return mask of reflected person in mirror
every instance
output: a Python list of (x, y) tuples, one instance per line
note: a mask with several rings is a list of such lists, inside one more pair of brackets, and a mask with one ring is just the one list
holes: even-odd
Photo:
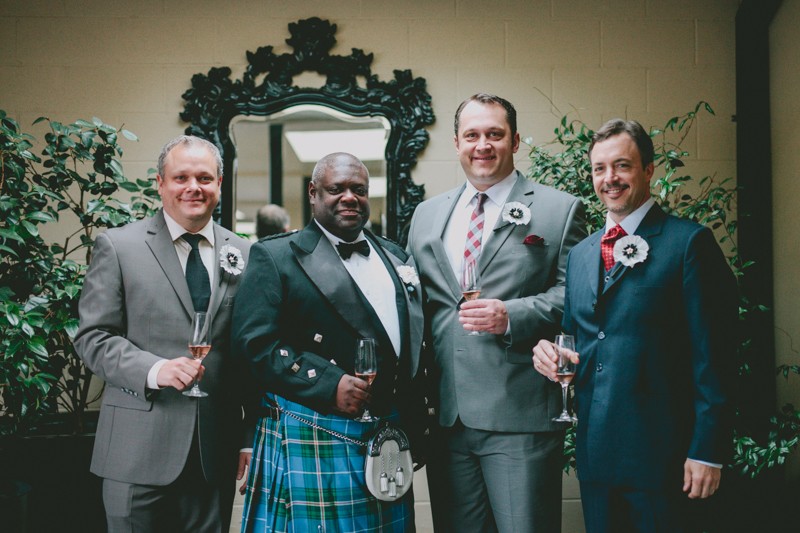
[[(568, 259), (563, 331), (576, 337), (577, 372), (574, 379), (577, 419), (576, 461), (587, 533), (642, 532), (646, 533), (699, 531), (691, 521), (699, 500), (712, 496), (719, 487), (722, 468), (732, 453), (732, 412), (728, 401), (737, 341), (738, 300), (735, 279), (711, 231), (700, 224), (666, 214), (650, 195), (650, 182), (654, 172), (654, 148), (650, 136), (638, 122), (613, 119), (594, 133), (589, 150), (594, 191), (608, 210), (605, 227), (575, 246)], [(541, 340), (533, 351), (533, 365), (542, 375), (555, 380), (555, 352), (549, 340)]]
[[(237, 451), (252, 444), (252, 423), (241, 420), (247, 374), (239, 369), (228, 348), (230, 319), (243, 268), (247, 263), (249, 243), (210, 220), (220, 194), (222, 161), (217, 146), (197, 137), (181, 136), (165, 144), (158, 161), (157, 183), (163, 206), (154, 217), (98, 234), (79, 304), (80, 326), (74, 342), (78, 353), (89, 368), (106, 382), (90, 471), (103, 478), (103, 496), (109, 532), (228, 532), (236, 477), (242, 478), (250, 453)], [(202, 362), (189, 357), (190, 324), (195, 311), (207, 311), (212, 318), (211, 350)], [(199, 378), (209, 397), (197, 400), (180, 394)], [(235, 263), (220, 260), (235, 249)]]
[[(421, 409), (411, 391), (412, 377), (418, 372), (423, 330), (421, 296), (413, 260), (397, 245), (364, 229), (370, 216), (368, 170), (358, 158), (346, 153), (333, 153), (317, 162), (307, 191), (314, 218), (303, 230), (262, 239), (252, 246), (249, 265), (241, 289), (247, 295), (236, 300), (232, 333), (237, 353), (247, 362), (262, 391), (264, 410), (256, 428), (253, 462), (246, 492), (242, 532), (330, 531), (414, 531), (413, 491), (396, 502), (383, 502), (372, 496), (365, 487), (365, 449), (353, 441), (366, 441), (379, 423), (391, 421), (400, 425), (414, 442), (416, 431), (414, 414)], [(371, 386), (355, 376), (356, 342), (362, 338), (376, 339), (377, 375)], [(355, 421), (367, 407), (381, 422)]]
[(256, 235), (257, 239), (290, 231), (290, 217), (287, 211), (282, 207), (276, 204), (268, 204), (261, 207), (258, 211), (256, 217)]
[[(514, 156), (520, 145), (514, 106), (502, 97), (478, 93), (461, 103), (455, 114), (455, 150), (467, 179), (464, 184), (417, 206), (409, 233), (409, 250), (418, 263), (426, 299), (425, 314), (432, 335), (434, 357), (440, 374), (439, 387), (441, 436), (433, 441), (442, 444), (436, 455), (428, 456), (428, 477), (436, 532), (558, 533), (560, 529), (564, 425), (550, 421), (560, 412), (560, 388), (530, 369), (530, 347), (540, 338), (557, 334), (562, 312), (567, 251), (585, 236), (583, 203), (577, 198), (527, 179), (514, 168)], [(459, 282), (464, 267), (471, 262), (478, 264), (481, 297), (465, 302)], [(484, 335), (469, 335), (478, 330)]]

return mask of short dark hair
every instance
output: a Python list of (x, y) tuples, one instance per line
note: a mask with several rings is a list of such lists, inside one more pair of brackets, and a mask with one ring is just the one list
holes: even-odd
[(283, 208), (276, 204), (267, 204), (258, 210), (256, 218), (256, 237), (261, 238), (271, 235), (275, 235), (287, 231), (290, 223), (290, 218), (288, 212)]
[(506, 112), (506, 116), (511, 132), (512, 138), (517, 134), (517, 114), (513, 104), (503, 98), (496, 95), (485, 93), (477, 93), (464, 100), (458, 107), (455, 114), (454, 125), (454, 132), (457, 137), (460, 124), (460, 116), (465, 106), (471, 102), (478, 102), (485, 105), (494, 104), (502, 106)]
[(639, 122), (631, 120), (627, 121), (620, 119), (611, 119), (602, 125), (593, 135), (588, 151), (589, 158), (591, 161), (591, 153), (593, 148), (596, 143), (604, 141), (614, 136), (625, 133), (629, 135), (637, 145), (640, 155), (643, 168), (645, 168), (654, 161), (654, 147), (653, 142), (650, 136)]

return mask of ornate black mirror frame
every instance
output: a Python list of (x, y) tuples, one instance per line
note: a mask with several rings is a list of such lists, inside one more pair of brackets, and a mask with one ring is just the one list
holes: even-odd
[[(416, 164), (418, 155), (428, 143), (429, 135), (424, 126), (432, 125), (435, 119), (424, 78), (414, 78), (409, 70), (394, 70), (394, 79), (386, 82), (371, 73), (372, 55), (354, 47), (350, 56), (330, 55), (335, 42), (336, 24), (315, 17), (288, 24), (290, 36), (285, 42), (295, 50), (291, 53), (275, 54), (272, 46), (260, 47), (254, 52), (246, 51), (248, 64), (241, 80), (230, 80), (230, 67), (211, 68), (207, 75), (195, 74), (191, 81), (192, 87), (182, 95), (186, 103), (179, 118), (191, 124), (184, 132), (208, 139), (219, 147), (223, 155), (224, 175), (221, 200), (215, 215), (217, 221), (228, 228), (232, 227), (235, 205), (234, 165), (236, 158), (236, 148), (230, 136), (230, 121), (241, 115), (268, 116), (295, 105), (317, 104), (355, 116), (383, 116), (389, 121), (391, 129), (385, 152), (387, 179), (387, 221), (385, 235), (404, 244), (409, 223), (414, 210), (424, 197), (424, 186), (415, 184), (411, 177), (411, 170)], [(293, 85), (293, 78), (307, 71), (316, 72), (326, 78), (326, 84), (319, 88), (298, 87)], [(358, 77), (365, 78), (365, 88), (358, 84)]]

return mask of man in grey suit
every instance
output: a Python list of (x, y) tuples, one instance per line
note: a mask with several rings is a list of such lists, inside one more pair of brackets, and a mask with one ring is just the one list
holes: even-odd
[[(475, 94), (460, 105), (455, 116), (455, 146), (468, 183), (418, 205), (411, 224), (408, 248), (417, 261), (426, 298), (426, 318), (433, 338), (434, 356), (440, 373), (440, 423), (443, 427), (441, 459), (428, 458), (428, 468), (436, 531), (558, 532), (560, 528), (561, 473), (564, 426), (550, 421), (560, 410), (559, 388), (529, 367), (530, 348), (540, 337), (550, 338), (558, 332), (563, 306), (566, 259), (569, 249), (585, 236), (583, 206), (579, 199), (528, 180), (515, 170), (513, 158), (519, 147), (515, 108), (507, 101), (494, 95)], [(482, 277), (480, 299), (464, 301), (459, 281), (464, 264), (475, 261)]]
[[(219, 199), (222, 163), (217, 147), (197, 137), (181, 136), (166, 144), (159, 158), (157, 180), (163, 208), (153, 217), (98, 235), (80, 301), (80, 327), (74, 342), (78, 352), (89, 368), (106, 382), (91, 467), (103, 480), (103, 496), (109, 532), (155, 531), (228, 532), (237, 466), (237, 450), (250, 445), (242, 418), (244, 372), (239, 372), (229, 352), (229, 322), (238, 285), (247, 259), (249, 243), (211, 221), (212, 212)], [(188, 346), (192, 317), (195, 311), (208, 311), (212, 321), (212, 349), (202, 362), (189, 357)], [(208, 397), (197, 400), (180, 394), (199, 378)], [(240, 453), (238, 478), (249, 461), (249, 453)]]

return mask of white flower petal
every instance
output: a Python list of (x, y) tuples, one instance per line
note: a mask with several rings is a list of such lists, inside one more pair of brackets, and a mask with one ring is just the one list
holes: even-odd
[(530, 208), (519, 202), (508, 202), (503, 206), (502, 213), (502, 218), (504, 221), (518, 225), (529, 224), (531, 217)]
[(615, 261), (620, 262), (625, 266), (632, 267), (639, 263), (645, 261), (648, 255), (649, 246), (644, 239), (637, 235), (628, 235), (621, 238), (614, 244), (613, 255)]

